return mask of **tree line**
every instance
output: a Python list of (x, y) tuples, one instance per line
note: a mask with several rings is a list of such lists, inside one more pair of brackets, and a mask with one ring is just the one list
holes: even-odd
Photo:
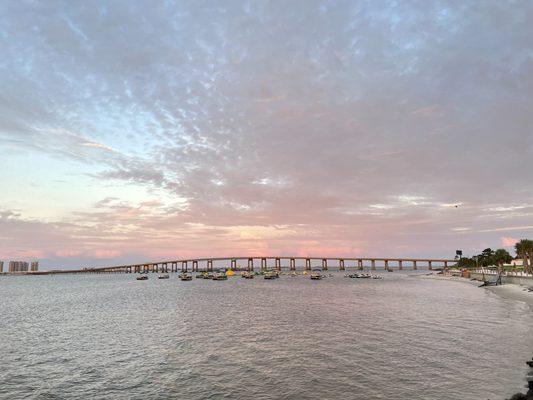
[[(460, 258), (457, 264), (459, 268), (470, 268), (494, 266), (498, 266), (502, 268), (504, 264), (508, 264), (515, 258), (506, 250), (501, 248), (493, 251), (491, 248), (485, 248), (480, 254), (470, 257)], [(526, 272), (532, 272), (533, 252), (533, 240), (526, 239), (522, 239), (514, 245), (516, 257), (523, 260), (523, 267)]]

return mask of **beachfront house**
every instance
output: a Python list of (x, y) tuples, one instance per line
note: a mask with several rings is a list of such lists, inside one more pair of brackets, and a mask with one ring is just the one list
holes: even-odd
[(509, 263), (503, 264), (504, 267), (523, 267), (523, 259), (514, 259)]

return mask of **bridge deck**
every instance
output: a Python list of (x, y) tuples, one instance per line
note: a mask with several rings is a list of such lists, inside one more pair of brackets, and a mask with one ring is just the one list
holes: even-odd
[[(149, 271), (158, 272), (161, 265), (161, 271), (168, 272), (168, 265), (170, 265), (171, 272), (178, 272), (178, 265), (181, 265), (181, 270), (188, 270), (188, 265), (192, 264), (194, 269), (199, 270), (198, 263), (207, 263), (206, 269), (213, 268), (213, 262), (229, 262), (233, 268), (237, 266), (237, 261), (244, 261), (248, 263), (247, 269), (254, 268), (254, 261), (259, 261), (262, 268), (268, 266), (268, 261), (275, 263), (275, 268), (282, 269), (282, 261), (289, 261), (290, 265), (290, 269), (296, 269), (296, 261), (305, 261), (305, 269), (310, 269), (312, 262), (319, 260), (323, 269), (327, 269), (335, 266), (327, 264), (330, 262), (337, 262), (337, 267), (342, 270), (350, 266), (345, 263), (356, 262), (358, 268), (363, 267), (365, 262), (370, 262), (372, 270), (378, 268), (377, 263), (384, 263), (380, 268), (391, 269), (395, 268), (400, 269), (408, 267), (415, 269), (419, 267), (424, 267), (423, 262), (431, 270), (434, 264), (442, 264), (446, 267), (451, 263), (456, 263), (457, 259), (450, 259), (438, 258), (434, 259), (428, 258), (361, 257), (341, 257), (307, 256), (240, 256), (238, 257), (186, 258), (182, 259), (134, 264), (109, 266), (71, 270), (62, 270), (40, 271), (36, 274), (74, 273), (115, 272), (132, 272)], [(404, 263), (410, 263), (413, 265), (404, 265)]]

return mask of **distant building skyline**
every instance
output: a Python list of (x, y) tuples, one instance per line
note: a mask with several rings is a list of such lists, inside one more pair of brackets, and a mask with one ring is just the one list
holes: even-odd
[(30, 266), (31, 268), (30, 267), (31, 272), (37, 272), (39, 268), (39, 262), (37, 261), (33, 261)]
[[(26, 261), (8, 261), (8, 267), (7, 272), (11, 273), (16, 272), (35, 272), (39, 270), (39, 261), (33, 261), (30, 263)], [(4, 272), (3, 269), (4, 265), (4, 261), (0, 261), (0, 273)]]
[(29, 266), (28, 262), (22, 261), (9, 261), (8, 266), (8, 272), (27, 272), (28, 270), (28, 266)]
[(383, 257), (453, 257), (457, 247), (472, 255), (487, 247), (511, 249), (517, 240), (533, 236), (533, 133), (533, 23), (533, 2), (487, 1), (478, 2), (314, 1), (151, 2), (121, 0), (108, 3), (0, 1), (0, 187), (5, 188), (0, 199), (0, 259), (39, 259), (41, 268), (86, 267), (185, 257), (278, 254)]

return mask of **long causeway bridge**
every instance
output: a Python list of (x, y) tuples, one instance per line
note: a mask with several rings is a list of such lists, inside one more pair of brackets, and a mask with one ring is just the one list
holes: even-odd
[[(400, 258), (377, 258), (355, 257), (357, 258), (282, 256), (248, 256), (244, 257), (233, 257), (185, 259), (128, 265), (111, 266), (70, 270), (62, 270), (40, 271), (35, 274), (86, 273), (154, 273), (211, 271), (215, 269), (230, 268), (234, 270), (245, 270), (252, 271), (256, 268), (263, 270), (278, 270), (287, 269), (293, 271), (300, 269), (307, 270), (318, 269), (327, 270), (331, 268), (342, 270), (349, 268), (354, 268), (358, 269), (367, 268), (371, 270), (382, 269), (389, 270), (396, 269), (400, 270), (407, 269), (417, 270), (422, 269), (446, 268), (456, 263), (455, 259)], [(214, 267), (215, 263), (220, 266)]]

